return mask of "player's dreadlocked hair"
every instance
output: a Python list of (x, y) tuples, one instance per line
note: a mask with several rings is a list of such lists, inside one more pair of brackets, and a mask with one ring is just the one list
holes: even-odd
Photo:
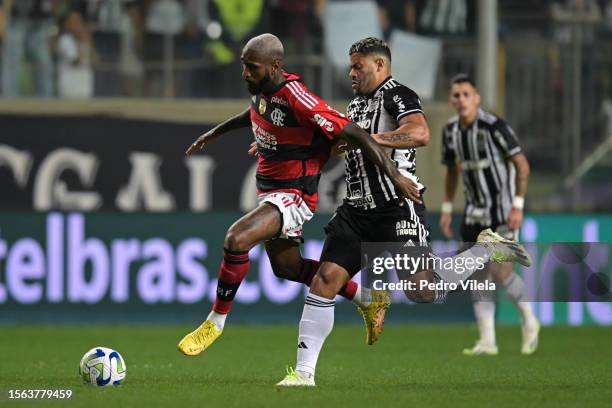
[(387, 43), (379, 38), (373, 37), (368, 37), (354, 43), (351, 47), (349, 51), (349, 55), (356, 53), (365, 54), (363, 55), (374, 54), (380, 54), (388, 58), (389, 62), (391, 61), (391, 54), (390, 49)]

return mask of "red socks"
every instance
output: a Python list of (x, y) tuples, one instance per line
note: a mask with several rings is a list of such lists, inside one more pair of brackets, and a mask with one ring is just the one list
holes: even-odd
[(354, 298), (356, 293), (358, 289), (358, 285), (355, 281), (349, 280), (340, 290), (338, 294), (341, 296), (345, 297), (346, 299), (351, 300)]
[(214, 311), (221, 314), (227, 314), (231, 309), (232, 303), (239, 286), (249, 270), (249, 260), (248, 251), (241, 252), (224, 249), (224, 258), (221, 264), (218, 281), (216, 299), (213, 308)]
[[(221, 264), (218, 281), (216, 299), (212, 310), (217, 313), (224, 314), (228, 314), (232, 306), (233, 300), (240, 285), (249, 270), (249, 260), (248, 251), (241, 252), (224, 249), (224, 258)], [(303, 259), (302, 268), (296, 280), (296, 281), (310, 286), (311, 282), (319, 267), (319, 262), (311, 259)], [(352, 301), (358, 288), (358, 284), (350, 279), (339, 291), (340, 295)]]

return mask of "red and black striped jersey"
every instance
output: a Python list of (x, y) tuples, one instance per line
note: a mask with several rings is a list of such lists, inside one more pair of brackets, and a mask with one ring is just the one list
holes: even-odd
[(285, 80), (272, 93), (253, 95), (250, 110), (250, 117), (258, 151), (257, 186), (259, 193), (275, 191), (290, 191), (301, 195), (310, 209), (315, 210), (318, 198), (317, 188), (322, 168), (329, 158), (333, 139), (337, 137), (350, 120), (311, 92), (300, 82), (300, 76), (284, 72)]

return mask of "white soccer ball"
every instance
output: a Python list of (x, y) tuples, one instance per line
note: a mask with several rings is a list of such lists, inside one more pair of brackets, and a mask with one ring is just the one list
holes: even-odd
[(125, 379), (126, 373), (126, 365), (122, 356), (116, 351), (112, 349), (104, 347), (95, 347), (85, 353), (80, 362), (79, 369), (79, 375), (85, 383), (101, 386), (119, 385)]

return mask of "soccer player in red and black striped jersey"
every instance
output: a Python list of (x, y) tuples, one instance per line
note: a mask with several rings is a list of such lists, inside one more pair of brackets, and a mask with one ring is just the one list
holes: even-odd
[[(319, 266), (317, 261), (301, 258), (299, 246), (303, 224), (313, 216), (318, 199), (317, 188), (322, 168), (328, 160), (333, 143), (341, 139), (362, 149), (365, 155), (387, 175), (400, 195), (412, 199), (418, 199), (419, 191), (416, 183), (400, 174), (395, 165), (365, 131), (305, 88), (297, 75), (289, 74), (282, 69), (283, 47), (279, 39), (271, 34), (263, 34), (252, 39), (245, 45), (241, 57), (244, 79), (252, 96), (250, 107), (240, 114), (229, 119), (198, 138), (185, 153), (189, 155), (231, 130), (251, 126), (257, 143), (258, 158), (257, 181), (259, 206), (235, 222), (228, 230), (224, 242), (224, 257), (220, 268), (216, 301), (205, 322), (179, 342), (179, 350), (187, 355), (197, 355), (210, 346), (221, 334), (234, 297), (249, 268), (248, 250), (264, 241), (274, 272), (278, 276), (309, 285)], [(371, 307), (373, 302), (360, 299), (362, 293), (357, 283), (350, 281), (338, 291), (361, 307)]]

